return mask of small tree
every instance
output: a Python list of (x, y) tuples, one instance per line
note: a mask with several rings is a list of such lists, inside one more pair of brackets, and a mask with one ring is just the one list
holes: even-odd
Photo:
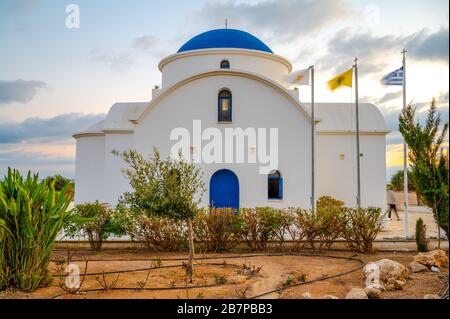
[(433, 97), (424, 127), (416, 120), (415, 115), (416, 107), (411, 103), (404, 109), (399, 117), (399, 129), (409, 147), (409, 156), (411, 171), (413, 175), (417, 190), (421, 194), (421, 198), (425, 204), (432, 209), (433, 215), (439, 227), (444, 229), (448, 238), (449, 224), (448, 220), (449, 190), (449, 183), (448, 150), (446, 153), (441, 147), (448, 131), (448, 123), (444, 124), (440, 131), (440, 116), (437, 111), (435, 99)]
[(186, 221), (188, 226), (189, 259), (186, 270), (192, 283), (194, 251), (193, 230), (192, 221), (196, 214), (205, 189), (200, 169), (189, 163), (183, 159), (180, 152), (178, 160), (169, 157), (165, 160), (162, 159), (158, 150), (154, 148), (154, 154), (150, 159), (146, 160), (137, 151), (113, 152), (118, 155), (130, 166), (123, 171), (129, 180), (133, 190), (124, 194), (121, 202), (139, 214), (144, 213), (150, 216), (158, 216), (171, 218)]

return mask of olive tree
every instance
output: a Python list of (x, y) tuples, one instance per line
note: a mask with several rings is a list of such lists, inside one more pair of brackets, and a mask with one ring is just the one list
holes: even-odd
[(448, 150), (446, 153), (442, 147), (442, 145), (448, 133), (448, 122), (440, 127), (440, 115), (437, 110), (435, 98), (430, 105), (426, 120), (424, 125), (420, 124), (415, 115), (416, 108), (413, 104), (409, 104), (402, 112), (399, 117), (399, 129), (409, 147), (409, 156), (411, 171), (413, 175), (416, 188), (423, 202), (432, 209), (433, 215), (439, 227), (444, 229), (448, 238), (449, 224), (448, 220), (449, 206), (449, 173)]
[(186, 221), (188, 227), (189, 257), (187, 267), (187, 272), (192, 283), (194, 251), (193, 230), (192, 221), (196, 214), (205, 188), (200, 169), (193, 164), (188, 162), (179, 154), (177, 159), (169, 157), (166, 159), (162, 159), (158, 150), (154, 148), (154, 153), (149, 159), (145, 159), (142, 155), (135, 151), (131, 150), (120, 153), (113, 152), (120, 157), (130, 166), (122, 170), (129, 179), (132, 191), (126, 193), (122, 196), (121, 203), (127, 206), (134, 212), (139, 214), (143, 213), (149, 216), (166, 217), (178, 220)]

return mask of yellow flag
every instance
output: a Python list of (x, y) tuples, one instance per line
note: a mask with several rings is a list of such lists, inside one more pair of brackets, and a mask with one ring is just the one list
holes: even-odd
[(345, 86), (352, 87), (352, 82), (353, 68), (350, 68), (350, 69), (342, 73), (328, 81), (328, 86), (331, 91), (333, 91), (340, 87)]

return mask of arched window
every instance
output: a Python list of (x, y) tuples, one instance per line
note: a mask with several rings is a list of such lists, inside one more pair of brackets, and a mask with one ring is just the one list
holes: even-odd
[(232, 95), (230, 91), (225, 89), (219, 92), (218, 99), (218, 121), (221, 122), (231, 122), (232, 120)]
[(269, 173), (268, 178), (268, 199), (282, 199), (283, 197), (283, 180), (279, 171), (273, 171)]
[(230, 69), (230, 64), (228, 60), (225, 59), (221, 61), (220, 66), (221, 69)]

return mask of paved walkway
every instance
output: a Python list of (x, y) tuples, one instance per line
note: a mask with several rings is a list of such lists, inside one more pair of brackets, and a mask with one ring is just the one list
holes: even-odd
[[(427, 236), (437, 238), (438, 234), (438, 229), (437, 225), (434, 220), (431, 210), (429, 208), (420, 206), (410, 206), (408, 213), (408, 236), (414, 236), (415, 232), (416, 219), (422, 218), (424, 222), (427, 227)], [(387, 230), (382, 231), (377, 237), (377, 239), (392, 238), (405, 238), (404, 227), (404, 212), (399, 210), (400, 221), (397, 221), (395, 213), (393, 211), (391, 217), (392, 219), (389, 223)]]

